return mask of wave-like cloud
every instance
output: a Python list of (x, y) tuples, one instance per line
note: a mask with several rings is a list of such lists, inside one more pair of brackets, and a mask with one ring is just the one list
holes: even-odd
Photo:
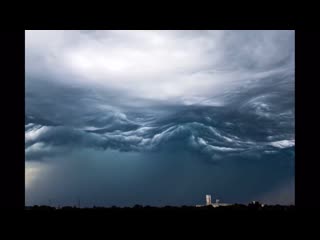
[[(189, 111), (183, 110), (184, 114), (182, 118), (175, 114), (170, 117), (166, 116), (170, 121), (167, 122), (160, 119), (145, 124), (140, 118), (140, 123), (129, 120), (126, 114), (117, 112), (113, 114), (108, 113), (106, 117), (97, 118), (87, 121), (88, 126), (79, 128), (66, 126), (43, 126), (38, 124), (36, 119), (26, 124), (26, 132), (25, 136), (26, 146), (26, 160), (33, 160), (41, 159), (52, 152), (63, 153), (62, 149), (69, 149), (85, 147), (89, 148), (106, 149), (114, 149), (122, 151), (157, 151), (183, 148), (187, 150), (196, 151), (208, 155), (213, 158), (222, 152), (226, 157), (230, 152), (232, 155), (250, 151), (270, 151), (273, 147), (273, 151), (294, 146), (294, 140), (288, 139), (284, 139), (275, 141), (276, 136), (271, 137), (268, 133), (274, 129), (265, 129), (265, 133), (258, 129), (254, 129), (250, 122), (229, 122), (225, 125), (223, 122), (225, 116), (221, 113), (220, 120), (215, 117), (215, 121), (210, 120), (215, 116), (198, 116), (192, 107)], [(246, 128), (251, 127), (252, 135), (258, 130), (259, 134), (258, 138), (251, 138), (246, 134), (240, 131), (236, 124)], [(291, 133), (280, 136), (280, 138), (293, 138)], [(261, 142), (261, 133), (263, 133), (265, 139)], [(209, 111), (203, 110), (208, 114)]]

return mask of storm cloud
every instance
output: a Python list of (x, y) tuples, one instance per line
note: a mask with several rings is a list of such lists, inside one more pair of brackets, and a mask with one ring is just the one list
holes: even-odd
[[(46, 202), (48, 198), (54, 198), (61, 204), (70, 204), (77, 196), (87, 200), (87, 204), (116, 205), (131, 205), (137, 203), (154, 205), (169, 204), (197, 204), (208, 192), (230, 202), (244, 202), (259, 198), (266, 202), (294, 203), (293, 192), (283, 188), (289, 184), (291, 190), (294, 177), (294, 31), (26, 31), (26, 107), (25, 130), (26, 180), (27, 204)], [(286, 197), (276, 198), (273, 193), (278, 193), (282, 188)], [(62, 184), (62, 179), (67, 182), (65, 191), (59, 190), (58, 185)], [(81, 188), (85, 182), (91, 187)]]

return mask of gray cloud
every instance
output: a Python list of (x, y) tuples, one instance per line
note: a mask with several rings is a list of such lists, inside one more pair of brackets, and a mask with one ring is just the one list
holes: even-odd
[(69, 86), (83, 84), (93, 86), (100, 86), (119, 91), (128, 96), (143, 97), (148, 99), (171, 100), (190, 102), (194, 98), (211, 97), (233, 84), (237, 83), (235, 87), (250, 79), (258, 79), (275, 71), (282, 72), (291, 71), (294, 66), (294, 31), (288, 31), (149, 31), (95, 31), (91, 32), (71, 31), (26, 31), (26, 71), (27, 77), (43, 79), (53, 78)]

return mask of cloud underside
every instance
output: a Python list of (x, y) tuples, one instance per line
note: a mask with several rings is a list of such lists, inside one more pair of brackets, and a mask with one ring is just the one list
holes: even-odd
[[(275, 154), (283, 150), (293, 149), (295, 144), (294, 133), (294, 111), (293, 86), (292, 75), (284, 78), (276, 75), (269, 79), (265, 79), (263, 84), (253, 84), (242, 89), (238, 88), (237, 92), (224, 97), (225, 104), (221, 106), (214, 106), (202, 103), (189, 105), (162, 105), (157, 102), (152, 108), (136, 108), (116, 107), (106, 100), (95, 96), (82, 99), (84, 92), (77, 90), (72, 91), (74, 98), (64, 100), (67, 90), (60, 92), (51, 87), (52, 92), (47, 94), (47, 97), (55, 99), (55, 102), (45, 102), (41, 99), (28, 97), (27, 102), (26, 129), (26, 160), (41, 160), (47, 156), (61, 154), (73, 148), (86, 147), (103, 150), (108, 149), (115, 149), (121, 151), (157, 151), (178, 148), (194, 151), (207, 156), (213, 160), (222, 159), (228, 157), (250, 156), (250, 154)], [(278, 88), (286, 86), (285, 91)], [(59, 100), (69, 104), (60, 104)], [(278, 84), (273, 80), (278, 78)], [(215, 100), (211, 98), (207, 101)]]
[(255, 159), (259, 156), (269, 155), (273, 157), (282, 152), (290, 159), (294, 154), (295, 143), (292, 124), (293, 112), (272, 116), (258, 112), (255, 107), (251, 113), (231, 112), (223, 108), (212, 109), (212, 107), (188, 107), (177, 114), (167, 115), (163, 118), (154, 118), (150, 117), (145, 122), (141, 116), (131, 119), (123, 113), (109, 112), (109, 116), (99, 116), (95, 115), (93, 119), (87, 119), (83, 125), (76, 126), (52, 125), (41, 125), (35, 117), (27, 119), (25, 139), (26, 149), (26, 160), (43, 160), (52, 156), (62, 155), (69, 151), (81, 148), (91, 148), (103, 151), (108, 149), (112, 149), (124, 152), (132, 151), (143, 152), (175, 151), (180, 150), (194, 152), (216, 163), (223, 160), (241, 158)]

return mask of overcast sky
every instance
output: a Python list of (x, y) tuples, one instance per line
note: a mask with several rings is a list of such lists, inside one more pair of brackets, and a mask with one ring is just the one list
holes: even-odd
[(26, 204), (48, 204), (50, 199), (51, 204), (74, 204), (76, 198), (81, 198), (85, 204), (116, 205), (126, 206), (135, 204), (164, 205), (200, 204), (207, 193), (229, 202), (245, 202), (256, 199), (272, 203), (294, 203), (294, 31), (150, 31), (26, 31), (26, 185)]

